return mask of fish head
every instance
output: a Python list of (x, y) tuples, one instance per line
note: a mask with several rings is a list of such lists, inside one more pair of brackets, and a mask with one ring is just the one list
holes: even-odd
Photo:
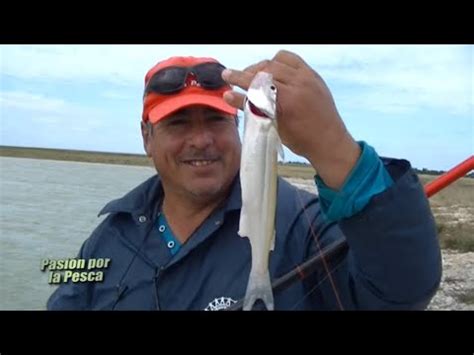
[(256, 74), (249, 87), (245, 102), (245, 109), (252, 113), (259, 118), (269, 119), (275, 122), (276, 118), (276, 107), (277, 89), (274, 83), (272, 74), (260, 71)]

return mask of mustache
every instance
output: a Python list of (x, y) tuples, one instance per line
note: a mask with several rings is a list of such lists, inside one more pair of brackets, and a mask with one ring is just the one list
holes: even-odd
[(220, 158), (219, 154), (212, 152), (207, 152), (203, 151), (205, 152), (189, 152), (185, 154), (182, 155), (179, 159), (180, 161), (184, 161), (184, 162), (188, 161), (199, 160), (216, 160), (220, 159)]

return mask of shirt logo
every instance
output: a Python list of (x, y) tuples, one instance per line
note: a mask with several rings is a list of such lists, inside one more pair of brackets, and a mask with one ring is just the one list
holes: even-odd
[(216, 298), (208, 304), (208, 306), (203, 310), (208, 311), (216, 311), (225, 309), (229, 307), (233, 304), (237, 303), (237, 301), (232, 299), (233, 298), (225, 297), (218, 297), (220, 298)]

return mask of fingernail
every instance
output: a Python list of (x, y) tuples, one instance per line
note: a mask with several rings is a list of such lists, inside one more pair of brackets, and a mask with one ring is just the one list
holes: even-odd
[(224, 80), (228, 80), (230, 76), (232, 71), (229, 69), (224, 69), (222, 72), (222, 77)]

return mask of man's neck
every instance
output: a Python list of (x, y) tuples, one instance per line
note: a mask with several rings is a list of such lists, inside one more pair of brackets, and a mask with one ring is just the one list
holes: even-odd
[(186, 242), (192, 234), (215, 209), (222, 203), (225, 198), (225, 196), (218, 199), (207, 201), (202, 201), (195, 199), (190, 199), (183, 196), (169, 194), (165, 194), (163, 202), (162, 211), (165, 215), (167, 222), (171, 228), (175, 237), (182, 243)]

